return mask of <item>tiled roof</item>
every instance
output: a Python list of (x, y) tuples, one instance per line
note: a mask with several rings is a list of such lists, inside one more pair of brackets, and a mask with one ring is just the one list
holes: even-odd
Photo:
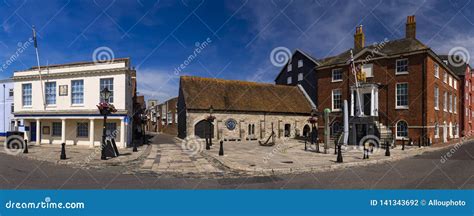
[[(415, 39), (408, 38), (405, 38), (386, 42), (381, 49), (378, 50), (379, 52), (389, 56), (392, 55), (407, 53), (417, 51), (429, 49), (426, 45)], [(349, 49), (335, 56), (327, 57), (318, 61), (321, 63), (320, 67), (328, 66), (330, 65), (347, 63), (350, 59), (350, 49)], [(378, 46), (376, 45), (365, 46), (364, 48), (374, 49)], [(359, 50), (353, 50), (354, 57), (359, 52), (363, 50), (363, 49)]]
[(447, 55), (439, 55), (440, 58), (444, 61), (444, 60), (448, 60), (448, 67), (458, 75), (463, 76), (465, 75), (466, 67), (468, 66), (467, 63), (464, 63), (459, 66), (454, 66), (451, 64), (449, 64), (449, 56)]
[(290, 86), (241, 81), (186, 76), (182, 76), (180, 82), (180, 89), (187, 109), (202, 110), (208, 110), (211, 104), (215, 110), (225, 111), (256, 112), (279, 113), (309, 114), (312, 108), (309, 102), (297, 86)]

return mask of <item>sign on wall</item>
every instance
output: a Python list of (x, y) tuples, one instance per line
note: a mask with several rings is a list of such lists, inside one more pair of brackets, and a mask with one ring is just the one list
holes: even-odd
[(235, 119), (231, 118), (227, 119), (225, 122), (226, 128), (230, 130), (234, 130), (236, 128), (237, 122)]
[(68, 85), (59, 85), (59, 96), (67, 96), (68, 94)]

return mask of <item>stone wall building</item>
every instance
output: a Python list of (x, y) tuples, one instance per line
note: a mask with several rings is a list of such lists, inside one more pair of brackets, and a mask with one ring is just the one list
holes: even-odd
[[(193, 136), (204, 138), (209, 132), (209, 128), (214, 139), (235, 141), (265, 139), (269, 137), (273, 129), (277, 138), (301, 136), (309, 131), (308, 121), (312, 108), (309, 98), (301, 86), (289, 86), (240, 81), (182, 76), (180, 82), (178, 105), (178, 136), (182, 138)], [(211, 114), (215, 119), (211, 125), (206, 120)]]

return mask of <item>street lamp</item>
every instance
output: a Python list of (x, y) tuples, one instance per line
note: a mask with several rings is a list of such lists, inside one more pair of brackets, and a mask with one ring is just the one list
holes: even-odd
[[(311, 112), (311, 116), (308, 120), (308, 122), (312, 125), (311, 134), (311, 145), (313, 144), (315, 140), (315, 136), (317, 136), (316, 131), (316, 125), (318, 118), (316, 116), (317, 112), (316, 108), (313, 108)], [(319, 144), (317, 142), (316, 144), (316, 152), (320, 152), (319, 148)]]
[[(213, 122), (215, 118), (212, 114), (213, 114), (214, 110), (213, 106), (211, 105), (209, 108), (209, 117), (208, 115), (207, 120), (209, 124), (209, 146), (212, 146), (212, 122)], [(208, 147), (205, 149), (209, 149)]]
[(114, 107), (108, 103), (109, 99), (111, 95), (111, 90), (110, 92), (106, 86), (105, 88), (101, 90), (100, 94), (103, 101), (102, 101), (98, 106), (100, 112), (104, 117), (103, 126), (102, 139), (101, 160), (106, 160), (105, 147), (106, 149), (106, 127), (107, 115), (108, 115), (112, 112), (116, 111)]

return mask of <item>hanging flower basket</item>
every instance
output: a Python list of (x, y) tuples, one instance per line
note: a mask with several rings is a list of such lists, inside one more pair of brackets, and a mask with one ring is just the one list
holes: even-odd
[(99, 110), (102, 115), (108, 115), (108, 114), (117, 112), (116, 107), (115, 109), (114, 105), (108, 103), (102, 102), (97, 105), (97, 106)]
[(207, 117), (207, 119), (209, 122), (213, 122), (214, 121), (216, 117), (215, 117), (211, 115)]
[(308, 120), (308, 122), (312, 124), (316, 124), (317, 122), (317, 118), (315, 117), (310, 117)]

